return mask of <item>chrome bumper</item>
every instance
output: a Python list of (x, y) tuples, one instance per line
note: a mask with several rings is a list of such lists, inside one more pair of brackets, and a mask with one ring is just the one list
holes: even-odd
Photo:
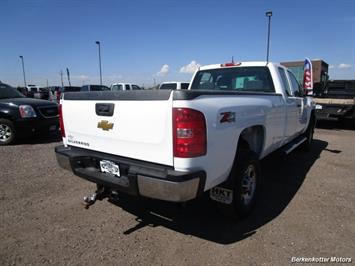
[(184, 202), (196, 198), (200, 181), (199, 178), (196, 178), (181, 182), (164, 181), (164, 180), (139, 175), (137, 176), (138, 184), (138, 188), (140, 195), (151, 198), (157, 199), (174, 202)]
[[(190, 172), (186, 173), (173, 170), (172, 167), (143, 163), (139, 161), (87, 150), (70, 147), (58, 146), (55, 151), (58, 164), (64, 169), (71, 171), (76, 175), (90, 181), (113, 189), (128, 194), (173, 202), (185, 202), (195, 198), (203, 194), (205, 181), (205, 171)], [(101, 173), (95, 164), (90, 165), (89, 162), (102, 160), (103, 159), (109, 160), (116, 162), (120, 165), (124, 165), (128, 170), (125, 170), (121, 177), (116, 177), (112, 175)], [(86, 159), (89, 161), (82, 166), (82, 162)], [(155, 169), (152, 171), (153, 165)], [(125, 178), (125, 182), (121, 181)], [(129, 184), (128, 186), (122, 184)]]

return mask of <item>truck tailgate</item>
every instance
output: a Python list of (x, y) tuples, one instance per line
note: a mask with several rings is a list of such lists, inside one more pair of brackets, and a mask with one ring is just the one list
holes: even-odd
[[(65, 132), (65, 137), (63, 140), (65, 144), (125, 157), (141, 160), (148, 160), (152, 162), (172, 166), (173, 162), (172, 117), (172, 99), (170, 91), (161, 92), (157, 91), (124, 91), (120, 92), (110, 92), (66, 93), (62, 101), (62, 108)], [(100, 112), (100, 106), (104, 108), (111, 105), (114, 112), (110, 115)]]

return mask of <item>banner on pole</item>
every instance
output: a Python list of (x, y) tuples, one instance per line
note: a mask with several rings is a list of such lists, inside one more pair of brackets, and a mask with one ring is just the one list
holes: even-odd
[(304, 62), (304, 69), (303, 82), (303, 86), (307, 95), (313, 95), (313, 74), (312, 63), (310, 59), (306, 58)]

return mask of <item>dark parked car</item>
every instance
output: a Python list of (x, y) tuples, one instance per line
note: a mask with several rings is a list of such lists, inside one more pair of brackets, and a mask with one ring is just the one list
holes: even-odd
[(102, 85), (85, 85), (83, 86), (82, 86), (80, 91), (107, 91), (111, 90), (106, 86)]
[(46, 100), (27, 98), (15, 89), (10, 86), (0, 82), (0, 145), (6, 145), (11, 143), (19, 137), (23, 137), (31, 135), (35, 133), (57, 131), (59, 123), (58, 112), (58, 108), (57, 104)]
[(54, 87), (50, 87), (51, 93), (51, 100), (57, 102), (59, 102), (60, 98), (62, 93), (67, 92), (76, 92), (80, 91), (81, 87), (77, 86), (63, 86), (65, 87), (57, 86), (52, 86)]

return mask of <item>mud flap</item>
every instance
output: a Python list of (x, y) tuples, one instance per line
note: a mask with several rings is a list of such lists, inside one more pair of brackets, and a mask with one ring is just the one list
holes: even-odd
[(226, 204), (231, 204), (233, 201), (233, 190), (221, 187), (215, 187), (210, 190), (210, 198), (215, 201)]

